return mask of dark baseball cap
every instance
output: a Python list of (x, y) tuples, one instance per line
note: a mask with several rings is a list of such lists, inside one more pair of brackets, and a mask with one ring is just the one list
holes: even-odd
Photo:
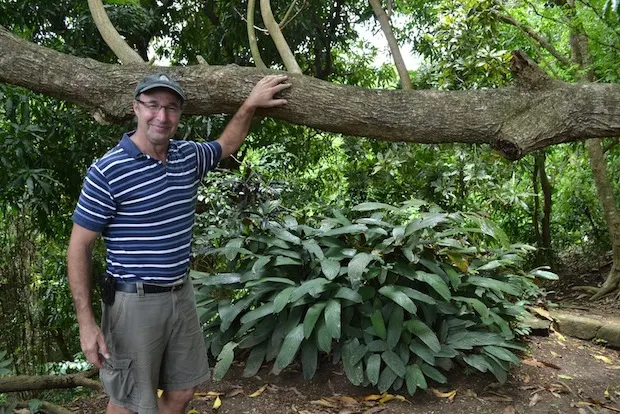
[(142, 79), (135, 89), (134, 98), (137, 98), (141, 93), (157, 88), (166, 88), (172, 90), (180, 96), (182, 103), (186, 100), (185, 95), (180, 85), (173, 79), (168, 75), (164, 73), (159, 73), (155, 74), (149, 75)]

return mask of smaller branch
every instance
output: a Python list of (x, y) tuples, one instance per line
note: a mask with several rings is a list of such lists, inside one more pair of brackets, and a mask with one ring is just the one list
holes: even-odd
[(136, 51), (130, 47), (114, 27), (107, 14), (103, 5), (102, 0), (88, 0), (89, 8), (94, 21), (102, 37), (106, 43), (123, 64), (138, 63), (144, 63), (144, 61)]
[(388, 42), (389, 47), (401, 81), (402, 90), (412, 90), (412, 83), (397, 42), (393, 32), (389, 17), (383, 9), (379, 0), (369, 0), (370, 5), (371, 5), (376, 16), (380, 23), (381, 28)]
[(503, 14), (496, 10), (490, 11), (500, 20), (504, 22), (512, 25), (518, 28), (535, 40), (546, 50), (554, 56), (559, 61), (565, 66), (571, 66), (571, 63), (569, 59), (561, 54), (550, 42), (528, 26), (524, 25), (520, 22), (513, 18), (512, 16)]
[(247, 17), (246, 24), (248, 36), (252, 57), (255, 63), (255, 66), (260, 69), (267, 69), (266, 65), (262, 59), (258, 46), (257, 41), (254, 24), (255, 6), (255, 0), (249, 0), (247, 8)]
[(274, 18), (270, 3), (270, 0), (260, 0), (261, 13), (266, 26), (273, 40), (287, 70), (292, 73), (302, 74), (302, 72), (293, 54), (280, 29), (278, 24)]
[(283, 29), (295, 19), (303, 10), (306, 5), (306, 1), (304, 1), (301, 5), (298, 11), (291, 17), (286, 21), (282, 21), (279, 25), (280, 29)]
[(609, 151), (614, 147), (619, 144), (620, 144), (620, 140), (618, 140), (616, 139), (604, 147), (602, 151), (603, 151), (603, 154), (607, 153)]
[(588, 2), (584, 2), (583, 0), (579, 0), (579, 1), (583, 6), (587, 7), (593, 11), (598, 18), (607, 28), (611, 30), (616, 34), (616, 38), (620, 38), (620, 31), (616, 30), (613, 26), (609, 24), (608, 20), (603, 16), (597, 8), (593, 6)]
[(289, 7), (286, 12), (279, 25), (281, 29), (286, 25), (291, 17), (291, 15), (297, 2), (297, 0), (293, 0), (289, 6)]

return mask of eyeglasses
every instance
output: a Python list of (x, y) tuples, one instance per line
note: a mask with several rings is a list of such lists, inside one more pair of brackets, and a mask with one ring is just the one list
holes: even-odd
[(141, 104), (149, 111), (154, 113), (158, 113), (163, 108), (166, 114), (174, 116), (178, 116), (181, 113), (182, 109), (181, 107), (173, 106), (164, 106), (159, 104), (155, 102), (145, 102), (139, 99), (136, 99), (137, 102)]

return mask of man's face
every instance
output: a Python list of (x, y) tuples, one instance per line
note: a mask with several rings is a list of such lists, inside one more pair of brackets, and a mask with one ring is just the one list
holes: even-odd
[(167, 143), (175, 134), (180, 121), (181, 111), (181, 100), (178, 95), (166, 88), (160, 88), (147, 91), (139, 95), (137, 99), (133, 102), (133, 108), (138, 121), (137, 129), (137, 133), (145, 136), (147, 140), (153, 144), (160, 144)]

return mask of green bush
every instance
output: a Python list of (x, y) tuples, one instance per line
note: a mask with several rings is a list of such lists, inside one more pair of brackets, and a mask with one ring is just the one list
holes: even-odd
[(538, 269), (528, 273), (520, 270), (521, 257), (532, 248), (525, 245), (510, 245), (504, 233), (488, 220), (476, 215), (459, 213), (451, 214), (426, 208), (423, 202), (411, 201), (399, 207), (377, 203), (366, 203), (356, 206), (350, 214), (360, 216), (352, 220), (339, 213), (315, 226), (301, 224), (290, 215), (278, 220), (251, 214), (244, 222), (239, 234), (226, 236), (219, 247), (202, 253), (225, 256), (228, 271), (213, 275), (194, 271), (201, 322), (206, 323), (206, 337), (210, 352), (218, 359), (213, 371), (215, 380), (223, 379), (235, 356), (247, 355), (244, 376), (254, 376), (264, 363), (273, 363), (272, 372), (277, 374), (300, 356), (304, 377), (309, 380), (315, 374), (320, 353), (330, 353), (334, 362), (342, 361), (347, 378), (355, 385), (374, 386), (381, 392), (406, 386), (410, 394), (427, 386), (427, 378), (443, 384), (446, 380), (444, 373), (457, 364), (464, 364), (480, 371), (492, 373), (499, 381), (505, 382), (510, 366), (520, 363), (513, 350), (522, 350), (515, 336), (527, 333), (519, 324), (527, 301), (539, 293), (534, 277), (555, 278), (554, 274)]

